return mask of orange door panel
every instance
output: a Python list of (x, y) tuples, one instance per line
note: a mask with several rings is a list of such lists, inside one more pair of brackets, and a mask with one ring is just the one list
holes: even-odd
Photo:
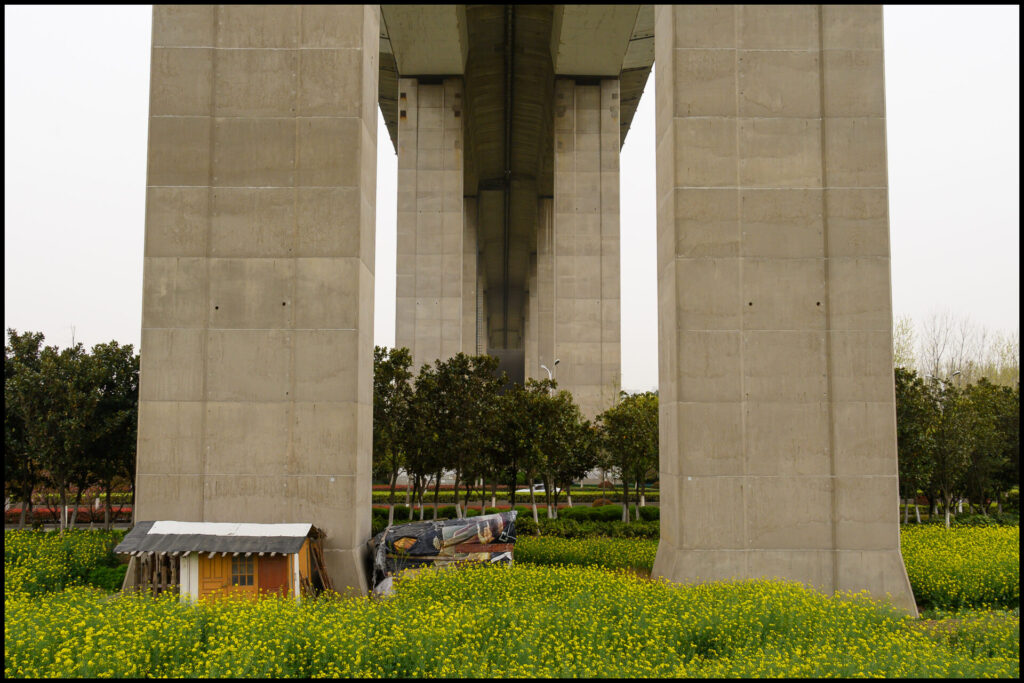
[(282, 595), (288, 595), (288, 581), (289, 577), (288, 564), (289, 556), (260, 557), (258, 563), (258, 583), (260, 595), (267, 592), (276, 592)]

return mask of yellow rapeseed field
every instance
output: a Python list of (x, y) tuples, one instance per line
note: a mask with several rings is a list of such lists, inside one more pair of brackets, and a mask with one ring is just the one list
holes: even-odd
[(946, 609), (958, 609), (966, 607), (987, 608), (998, 607), (1019, 608), (1019, 526), (946, 528), (936, 525), (910, 525), (901, 529), (901, 544), (905, 565), (916, 600), (923, 607)]
[[(1016, 613), (962, 610), (944, 622), (918, 622), (862, 595), (828, 597), (791, 582), (759, 581), (683, 586), (595, 566), (518, 563), (511, 567), (482, 567), (398, 577), (395, 596), (383, 600), (326, 596), (297, 605), (292, 599), (225, 599), (184, 606), (174, 597), (122, 596), (58, 580), (45, 573), (43, 548), (80, 574), (86, 557), (100, 562), (110, 544), (99, 534), (72, 534), (63, 540), (27, 532), (5, 535), (5, 677), (327, 677), (556, 676), (701, 677), (970, 676), (1019, 677), (1019, 620)], [(564, 559), (624, 567), (649, 566), (654, 550), (630, 540), (588, 539), (563, 546)], [(945, 563), (945, 537), (931, 538), (929, 529), (903, 533), (909, 572), (919, 553)], [(1009, 544), (1016, 554), (1020, 536), (978, 535), (979, 528), (952, 531), (984, 540), (959, 547), (961, 552), (981, 553), (981, 563), (992, 564), (993, 544)], [(552, 539), (523, 539), (523, 555), (555, 561)]]

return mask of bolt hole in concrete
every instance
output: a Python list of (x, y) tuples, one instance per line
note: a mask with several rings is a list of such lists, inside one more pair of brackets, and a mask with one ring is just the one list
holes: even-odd
[(215, 310), (219, 310), (219, 306), (215, 306)]
[(821, 304), (821, 302), (816, 302), (816, 306), (820, 306)]
[(752, 306), (753, 305), (752, 302), (748, 302), (748, 306)]
[(286, 302), (282, 302), (282, 306), (285, 306), (286, 304)]

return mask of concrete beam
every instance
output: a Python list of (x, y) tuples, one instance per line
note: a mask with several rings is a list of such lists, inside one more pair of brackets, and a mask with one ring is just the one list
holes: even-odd
[(465, 9), (465, 5), (381, 5), (381, 15), (400, 76), (405, 77), (435, 75), (464, 75), (468, 49), (468, 36)]
[(551, 57), (556, 75), (599, 76), (618, 77), (623, 67), (623, 62), (632, 37), (640, 5), (559, 5), (554, 8), (551, 44)]

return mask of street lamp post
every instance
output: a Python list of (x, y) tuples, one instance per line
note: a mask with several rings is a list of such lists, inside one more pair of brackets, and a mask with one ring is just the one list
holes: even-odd
[[(541, 368), (547, 372), (549, 380), (553, 380), (553, 375), (552, 370), (545, 365), (541, 363)], [(560, 362), (560, 359), (555, 359), (553, 366), (557, 366)]]

